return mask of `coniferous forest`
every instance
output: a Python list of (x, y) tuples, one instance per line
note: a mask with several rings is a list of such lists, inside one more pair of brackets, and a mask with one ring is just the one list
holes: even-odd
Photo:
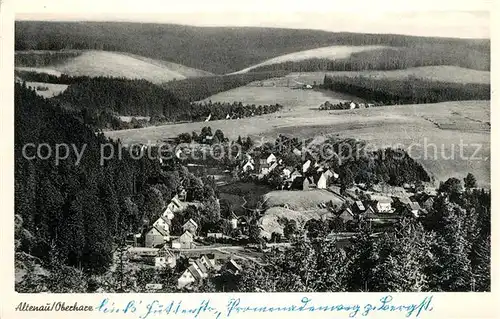
[[(183, 167), (172, 162), (161, 170), (159, 161), (146, 158), (132, 159), (130, 153), (124, 150), (121, 158), (115, 156), (101, 165), (101, 145), (111, 145), (106, 148), (111, 153), (111, 146), (118, 153), (119, 143), (105, 138), (101, 133), (97, 134), (79, 118), (77, 113), (56, 107), (19, 83), (15, 86), (15, 198), (16, 224), (16, 249), (38, 258), (47, 264), (54, 262), (52, 253), (57, 253), (57, 262), (80, 269), (89, 274), (100, 273), (107, 269), (111, 261), (112, 245), (131, 232), (140, 232), (142, 227), (158, 217), (165, 205), (176, 193), (182, 179), (186, 179), (193, 187), (204, 187), (203, 182), (190, 173)], [(53, 153), (57, 144), (64, 144), (83, 153), (79, 160), (74, 151), (70, 151), (67, 158), (56, 164)], [(51, 147), (53, 155), (47, 153), (48, 148), (41, 148), (36, 160), (23, 157), (23, 145), (33, 144), (34, 148), (26, 148), (27, 157), (33, 157), (38, 145), (45, 143)], [(213, 193), (199, 192), (195, 197), (199, 200), (214, 200)]]
[(434, 103), (446, 101), (471, 100), (490, 100), (490, 85), (469, 83), (464, 84), (458, 83), (451, 83), (427, 80), (411, 77), (399, 80), (389, 79), (377, 79), (359, 76), (358, 77), (332, 76), (325, 75), (322, 88), (335, 91), (354, 95), (369, 101), (379, 102), (390, 105), (397, 104), (405, 104)]

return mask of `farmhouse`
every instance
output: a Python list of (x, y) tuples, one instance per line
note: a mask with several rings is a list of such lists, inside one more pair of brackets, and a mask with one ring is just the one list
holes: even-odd
[(311, 160), (307, 160), (302, 166), (302, 172), (305, 173), (309, 170), (311, 164)]
[(356, 200), (353, 206), (354, 210), (359, 214), (363, 213), (366, 209), (363, 203), (363, 202), (358, 200), (357, 202)]
[(232, 229), (236, 229), (238, 226), (238, 219), (236, 215), (235, 216), (234, 212), (231, 212), (230, 217), (229, 215), (230, 224), (231, 222), (231, 227)]
[(192, 219), (189, 219), (182, 227), (183, 231), (187, 231), (194, 235), (196, 234), (198, 228), (198, 224)]
[(411, 214), (415, 217), (419, 217), (419, 214), (421, 209), (420, 205), (416, 202), (410, 202), (406, 207), (406, 212), (409, 214)]
[(380, 213), (392, 213), (393, 211), (391, 205), (392, 201), (389, 199), (382, 199), (382, 198), (375, 201), (376, 209), (377, 212)]
[(165, 246), (158, 251), (158, 255), (155, 258), (155, 268), (165, 268), (169, 267), (170, 268), (174, 268), (176, 265), (176, 255)]
[(208, 277), (208, 272), (215, 267), (214, 262), (204, 255), (193, 262), (183, 273), (178, 280), (178, 288), (188, 287), (190, 285), (194, 283), (198, 283), (204, 279)]
[(162, 245), (167, 241), (169, 240), (169, 233), (168, 233), (162, 228), (153, 226), (146, 234), (145, 239), (145, 246), (148, 247), (157, 247), (158, 245)]
[(242, 170), (244, 172), (253, 171), (255, 169), (253, 160), (250, 160), (248, 161), (243, 165)]
[(233, 259), (230, 259), (226, 264), (226, 269), (234, 274), (239, 274), (242, 270), (241, 266), (236, 263)]
[(172, 241), (172, 248), (179, 249), (190, 249), (194, 247), (194, 241), (193, 243), (194, 238), (193, 234), (188, 231), (186, 231), (177, 239)]
[(160, 216), (155, 222), (153, 225), (153, 227), (162, 228), (168, 235), (170, 232), (170, 230), (171, 220), (164, 216)]
[(271, 164), (277, 161), (277, 159), (275, 155), (274, 154), (270, 154), (267, 158), (266, 160), (267, 164)]
[(355, 217), (351, 209), (349, 208), (347, 208), (343, 210), (342, 213), (340, 213), (338, 217), (341, 218), (344, 223), (352, 221), (356, 220), (355, 219)]

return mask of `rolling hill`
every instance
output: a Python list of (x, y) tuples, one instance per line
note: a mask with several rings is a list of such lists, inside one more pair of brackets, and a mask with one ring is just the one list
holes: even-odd
[[(313, 30), (243, 27), (200, 27), (166, 24), (119, 22), (63, 22), (17, 21), (15, 25), (15, 50), (61, 50), (76, 49), (127, 52), (150, 58), (173, 62), (219, 74), (224, 74), (238, 71), (276, 57), (296, 52), (330, 46), (367, 46), (372, 45), (411, 48), (423, 48), (424, 51), (439, 47), (441, 52), (448, 52), (451, 57), (457, 56), (455, 63), (476, 53), (489, 59), (490, 47), (490, 40), (418, 37), (386, 34), (375, 34), (337, 33)], [(489, 61), (480, 66), (489, 66)]]
[(453, 66), (442, 65), (440, 66), (433, 66), (419, 67), (404, 69), (383, 71), (379, 70), (350, 71), (326, 72), (293, 72), (281, 78), (276, 78), (260, 81), (260, 84), (264, 86), (281, 86), (294, 85), (294, 81), (311, 84), (315, 82), (322, 83), (324, 79), (325, 75), (336, 76), (342, 76), (355, 77), (359, 76), (378, 79), (382, 78), (389, 79), (399, 80), (411, 77), (435, 81), (457, 83), (472, 83), (489, 84), (491, 75), (489, 71), (485, 71), (475, 70)]
[(71, 76), (84, 76), (97, 77), (101, 76), (126, 78), (131, 79), (143, 79), (158, 84), (174, 80), (180, 80), (192, 77), (198, 77), (211, 75), (211, 73), (204, 71), (165, 61), (157, 60), (127, 53), (90, 50), (88, 51), (69, 51), (74, 54), (67, 54), (67, 52), (28, 51), (16, 52), (16, 56), (17, 60), (16, 69), (22, 71), (31, 71), (50, 74), (58, 76), (65, 74)]
[(233, 73), (236, 74), (245, 73), (257, 68), (261, 68), (265, 66), (287, 62), (294, 62), (307, 60), (313, 58), (335, 60), (348, 58), (353, 53), (384, 48), (383, 46), (329, 46), (308, 50), (300, 51), (276, 57)]

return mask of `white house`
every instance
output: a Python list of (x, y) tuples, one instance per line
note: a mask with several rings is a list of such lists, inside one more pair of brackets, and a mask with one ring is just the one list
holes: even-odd
[(188, 286), (193, 283), (194, 283), (203, 278), (201, 273), (193, 266), (192, 265), (186, 269), (178, 279), (178, 289)]
[(158, 254), (155, 258), (155, 268), (165, 268), (169, 267), (170, 268), (174, 268), (176, 265), (176, 258), (174, 254), (168, 249), (164, 246), (158, 252)]
[(285, 168), (282, 170), (282, 174), (285, 178), (289, 178), (291, 174), (292, 173), (291, 168)]
[(311, 164), (311, 162), (312, 161), (308, 160), (303, 164), (302, 168), (302, 172), (304, 173), (307, 172)]
[(277, 160), (276, 156), (274, 154), (270, 154), (267, 158), (266, 160), (267, 164), (270, 164), (276, 162)]
[(324, 173), (322, 173), (316, 183), (316, 187), (319, 189), (326, 189), (327, 187), (328, 182), (328, 178), (326, 174)]
[(296, 156), (301, 156), (302, 154), (302, 153), (299, 149), (295, 148), (294, 147), (293, 152)]
[(380, 199), (376, 201), (376, 208), (377, 212), (382, 213), (392, 213), (391, 200), (389, 199), (384, 198), (380, 198)]
[(349, 105), (350, 109), (355, 109), (356, 107), (356, 103), (352, 102), (351, 101)]
[(232, 229), (236, 229), (238, 226), (238, 219), (236, 215), (235, 216), (234, 212), (231, 212), (230, 219), (230, 221)]

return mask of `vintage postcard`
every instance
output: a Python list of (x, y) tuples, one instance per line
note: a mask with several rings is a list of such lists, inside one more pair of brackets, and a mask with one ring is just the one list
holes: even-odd
[(12, 290), (3, 302), (2, 318), (58, 317), (67, 315), (145, 319), (173, 316), (188, 318), (233, 318), (260, 316), (342, 318), (370, 317), (417, 318), (459, 316), (493, 318), (492, 245), (492, 89), (491, 2), (410, 2), (339, 3), (192, 1), (51, 1), (2, 2), (2, 97), (6, 161), (1, 165), (5, 178), (2, 248), (6, 262), (1, 281)]

